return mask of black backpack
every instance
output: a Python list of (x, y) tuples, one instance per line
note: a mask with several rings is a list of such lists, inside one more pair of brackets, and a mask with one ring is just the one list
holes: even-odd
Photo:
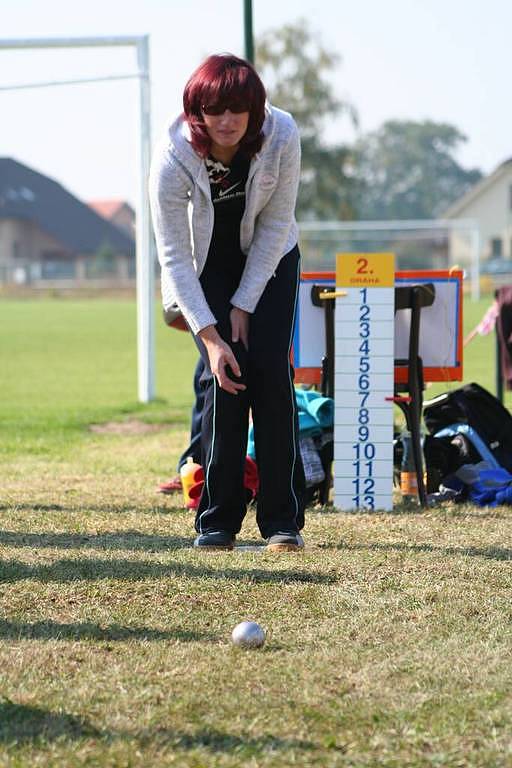
[[(482, 457), (475, 448), (471, 442), (465, 435), (461, 434), (439, 437), (427, 434), (422, 441), (423, 452), (427, 473), (427, 493), (433, 493), (439, 490), (439, 486), (445, 478), (453, 474), (464, 464), (475, 464), (481, 461)], [(393, 478), (395, 487), (399, 488), (403, 450), (402, 437), (400, 433), (396, 433), (394, 437), (394, 473)]]
[(425, 404), (423, 415), (425, 425), (430, 434), (434, 435), (444, 428), (456, 424), (466, 424), (473, 428), (489, 449), (500, 466), (512, 473), (512, 415), (493, 395), (476, 383), (471, 383), (453, 391), (439, 396)]

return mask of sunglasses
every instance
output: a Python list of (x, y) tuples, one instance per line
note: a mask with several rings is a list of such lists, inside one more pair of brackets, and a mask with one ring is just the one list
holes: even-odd
[(205, 104), (201, 106), (203, 114), (210, 116), (218, 116), (223, 114), (227, 110), (235, 114), (238, 114), (250, 111), (250, 106), (247, 101), (239, 100), (235, 100), (231, 101), (221, 102), (210, 104)]

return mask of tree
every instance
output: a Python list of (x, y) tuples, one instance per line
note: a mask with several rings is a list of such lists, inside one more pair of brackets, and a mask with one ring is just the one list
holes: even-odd
[(426, 121), (421, 122), (392, 120), (385, 123), (380, 129), (364, 136), (356, 146), (358, 156), (357, 169), (360, 196), (357, 205), (359, 219), (410, 219), (433, 218), (439, 215), (483, 176), (478, 169), (466, 170), (457, 161), (454, 155), (466, 138), (457, 128), (449, 124)]
[(298, 219), (350, 219), (355, 217), (354, 203), (358, 182), (352, 173), (353, 155), (351, 148), (343, 145), (329, 146), (324, 143), (322, 136), (327, 121), (346, 115), (353, 122), (357, 120), (355, 108), (349, 102), (338, 100), (327, 77), (339, 63), (339, 57), (336, 53), (326, 50), (317, 36), (310, 30), (307, 22), (303, 19), (276, 30), (270, 30), (259, 39), (256, 48), (256, 64), (267, 88), (270, 101), (277, 106), (292, 113), (300, 129), (302, 152), (302, 175), (297, 206)]

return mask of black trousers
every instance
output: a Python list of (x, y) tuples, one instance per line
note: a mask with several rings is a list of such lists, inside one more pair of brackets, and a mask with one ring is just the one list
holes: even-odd
[(201, 379), (204, 369), (203, 357), (199, 357), (194, 374), (193, 384), (195, 399), (192, 410), (191, 421), (190, 443), (179, 459), (177, 467), (178, 473), (181, 468), (186, 462), (188, 457), (191, 456), (195, 463), (201, 464), (201, 432), (202, 416), (204, 400), (204, 392), (201, 383)]
[(208, 263), (200, 279), (207, 300), (217, 319), (217, 329), (224, 341), (230, 344), (240, 366), (246, 390), (236, 395), (230, 394), (221, 389), (211, 371), (206, 350), (197, 336), (196, 340), (205, 364), (201, 384), (204, 389), (204, 402), (201, 443), (202, 464), (205, 471), (205, 483), (196, 516), (196, 530), (200, 533), (221, 529), (235, 534), (239, 532), (246, 512), (246, 498), (243, 479), (247, 442), (249, 409), (253, 417), (256, 457), (260, 480), (256, 517), (261, 534), (265, 538), (280, 530), (297, 532), (304, 527), (304, 505), (305, 481), (298, 440), (298, 423), (290, 355), (299, 277), (300, 251), (296, 247), (283, 257), (274, 275), (269, 281), (255, 311), (250, 317), (248, 350), (240, 343), (231, 342), (230, 299), (238, 285), (241, 271), (233, 270), (230, 276), (218, 269), (208, 269)]

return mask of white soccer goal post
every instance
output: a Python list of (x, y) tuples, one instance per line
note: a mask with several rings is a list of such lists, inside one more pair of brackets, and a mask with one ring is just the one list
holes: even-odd
[(69, 38), (0, 39), (0, 50), (17, 49), (40, 49), (106, 47), (128, 46), (135, 48), (137, 57), (137, 74), (106, 77), (81, 79), (7, 87), (2, 90), (110, 80), (120, 80), (136, 77), (139, 82), (139, 124), (138, 191), (136, 207), (136, 272), (137, 320), (138, 399), (142, 402), (147, 402), (155, 397), (155, 388), (154, 313), (154, 255), (147, 184), (149, 172), (151, 135), (150, 130), (150, 87), (149, 64), (149, 36), (104, 36)]

